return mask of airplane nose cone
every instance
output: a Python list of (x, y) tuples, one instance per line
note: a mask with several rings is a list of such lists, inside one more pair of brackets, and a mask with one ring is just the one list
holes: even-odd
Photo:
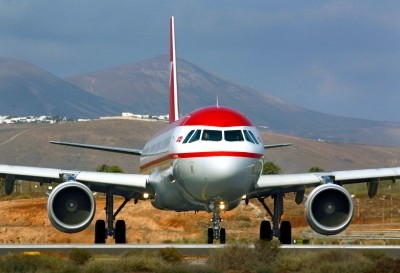
[(209, 157), (205, 158), (196, 158), (180, 160), (175, 171), (178, 181), (185, 191), (195, 199), (203, 202), (213, 198), (222, 198), (229, 202), (237, 200), (247, 193), (256, 182), (260, 174), (262, 166), (261, 160), (252, 158), (224, 157)]

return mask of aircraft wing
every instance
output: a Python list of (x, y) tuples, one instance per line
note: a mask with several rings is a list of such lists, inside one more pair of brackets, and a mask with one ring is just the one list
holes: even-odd
[(111, 152), (127, 154), (140, 156), (142, 154), (142, 150), (125, 148), (117, 147), (104, 146), (88, 144), (73, 143), (69, 142), (54, 141), (50, 141), (51, 144), (63, 145), (68, 146), (83, 148), (98, 150), (106, 151)]
[(60, 183), (72, 180), (91, 186), (96, 191), (101, 191), (107, 187), (112, 186), (117, 188), (121, 191), (132, 192), (145, 192), (149, 175), (114, 173), (93, 172), (89, 171), (67, 170), (48, 168), (21, 166), (9, 165), (0, 165), (0, 177), (10, 181), (21, 180), (34, 181), (44, 183), (56, 182)]
[(327, 183), (333, 183), (341, 185), (344, 184), (371, 182), (375, 182), (389, 180), (394, 181), (400, 177), (400, 167), (395, 168), (389, 168), (367, 169), (357, 170), (339, 171), (325, 172), (311, 173), (293, 174), (261, 175), (255, 187), (254, 191), (251, 192), (250, 196), (259, 196), (260, 193), (271, 191), (278, 189), (287, 189), (288, 192), (295, 191), (299, 188), (312, 187)]
[(276, 148), (281, 147), (291, 146), (291, 143), (284, 143), (280, 144), (274, 144), (264, 145), (264, 149)]

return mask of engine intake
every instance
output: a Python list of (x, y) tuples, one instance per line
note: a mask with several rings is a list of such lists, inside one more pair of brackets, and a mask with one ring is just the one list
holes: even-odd
[(308, 223), (315, 232), (325, 235), (335, 235), (345, 230), (352, 220), (354, 209), (354, 205), (352, 197), (346, 189), (336, 184), (325, 184), (320, 186), (319, 186), (312, 191), (308, 197), (306, 204), (306, 218)]
[(95, 214), (96, 205), (94, 197), (90, 189), (85, 185), (75, 181), (69, 181), (61, 184), (54, 188), (49, 197), (47, 206), (49, 218), (54, 227), (63, 232), (70, 233), (80, 232), (89, 226), (92, 221)]

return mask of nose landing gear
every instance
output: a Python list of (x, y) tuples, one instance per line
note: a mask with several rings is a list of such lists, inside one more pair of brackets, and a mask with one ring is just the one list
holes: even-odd
[(216, 204), (216, 202), (210, 202), (207, 207), (207, 211), (212, 211), (213, 215), (212, 222), (212, 227), (208, 228), (207, 237), (207, 243), (209, 244), (213, 244), (214, 240), (219, 240), (221, 244), (225, 244), (226, 240), (226, 232), (225, 228), (220, 228), (220, 224), (222, 221), (221, 217), (220, 219), (220, 214), (221, 210), (225, 209), (225, 205), (222, 201), (218, 203), (220, 204)]

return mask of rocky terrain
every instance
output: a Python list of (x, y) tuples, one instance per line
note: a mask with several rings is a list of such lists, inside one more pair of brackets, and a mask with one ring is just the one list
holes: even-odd
[[(91, 226), (82, 232), (74, 234), (66, 234), (58, 231), (51, 224), (47, 215), (47, 198), (41, 198), (0, 201), (0, 243), (93, 243), (94, 237), (94, 224), (96, 219), (104, 219), (104, 211), (105, 201), (104, 197), (98, 197), (96, 216)], [(183, 213), (155, 210), (149, 202), (144, 201), (137, 204), (130, 202), (119, 215), (119, 219), (125, 219), (127, 226), (127, 237), (128, 243), (200, 243), (206, 243), (206, 230), (209, 226), (211, 215), (205, 212), (196, 213), (192, 212)], [(391, 199), (382, 195), (372, 200), (362, 198), (357, 202), (353, 222), (345, 232), (330, 238), (344, 241), (348, 238), (357, 238), (361, 235), (366, 234), (367, 238), (371, 236), (380, 243), (391, 240), (395, 237), (400, 240), (400, 201), (398, 197)], [(227, 230), (228, 242), (239, 241), (246, 241), (250, 242), (258, 238), (260, 220), (268, 219), (265, 210), (254, 201), (247, 206), (243, 203), (235, 210), (220, 214), (224, 220), (223, 225)], [(324, 237), (315, 235), (306, 223), (303, 213), (304, 205), (296, 206), (290, 196), (285, 203), (285, 213), (283, 218), (292, 221), (294, 238), (298, 239), (310, 239)], [(112, 239), (108, 239), (108, 243), (113, 243)], [(116, 203), (122, 203), (122, 199)]]

